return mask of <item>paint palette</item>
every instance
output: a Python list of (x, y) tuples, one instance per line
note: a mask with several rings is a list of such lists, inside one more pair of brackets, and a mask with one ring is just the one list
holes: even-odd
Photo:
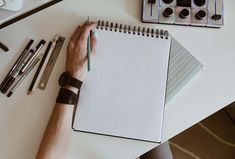
[(143, 22), (151, 23), (170, 24), (182, 25), (193, 26), (212, 27), (216, 28), (220, 28), (224, 23), (224, 1), (222, 0), (143, 0), (142, 19)]

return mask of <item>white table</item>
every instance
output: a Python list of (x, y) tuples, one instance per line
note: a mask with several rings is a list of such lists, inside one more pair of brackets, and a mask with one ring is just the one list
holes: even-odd
[(13, 11), (5, 10), (0, 8), (0, 24), (2, 24), (7, 21), (18, 16), (23, 14), (42, 5), (51, 1), (53, 0), (24, 0), (24, 2), (21, 10), (17, 11)]
[[(235, 33), (234, 29), (235, 23), (234, 19), (235, 15), (234, 9), (235, 1), (231, 0), (226, 0), (225, 11), (225, 25), (220, 29), (214, 29), (190, 27), (144, 24), (140, 23), (141, 1), (131, 0), (65, 0), (65, 1), (37, 14), (8, 27), (0, 30), (0, 41), (8, 45), (11, 50), (9, 53), (0, 53), (0, 80), (1, 82), (27, 42), (29, 37), (35, 39), (37, 43), (42, 37), (48, 41), (52, 39), (55, 34), (58, 33), (67, 37), (66, 46), (70, 36), (78, 24), (84, 22), (89, 14), (95, 20), (99, 19), (113, 21), (135, 25), (143, 25), (151, 27), (168, 29), (171, 34), (178, 40), (194, 55), (204, 64), (204, 68), (166, 107), (164, 125), (163, 140), (165, 141), (176, 135), (217, 111), (235, 100), (235, 76), (234, 71), (235, 67), (234, 40)], [(65, 55), (66, 47), (64, 47), (49, 82), (46, 91), (38, 91), (31, 96), (27, 96), (26, 93), (32, 78), (33, 74), (30, 75), (21, 86), (12, 98), (8, 99), (4, 95), (0, 95), (0, 158), (7, 159), (33, 159), (37, 151), (39, 144), (52, 110), (59, 87), (56, 81), (60, 75), (64, 70)], [(72, 139), (68, 154), (68, 159), (89, 159), (93, 158), (98, 159), (133, 159), (158, 145), (141, 142), (108, 137), (77, 133), (73, 133)]]

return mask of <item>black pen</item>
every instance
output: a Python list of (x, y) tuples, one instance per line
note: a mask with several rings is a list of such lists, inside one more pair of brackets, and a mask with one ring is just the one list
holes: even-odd
[[(18, 75), (19, 75), (21, 70), (25, 64), (25, 60), (21, 63), (20, 64), (15, 70), (14, 70), (12, 74), (9, 78), (7, 82), (3, 88), (2, 89), (1, 91), (4, 95), (6, 93), (8, 89), (9, 89), (16, 79)], [(31, 49), (29, 52), (29, 54), (32, 54), (34, 51)]]
[(8, 81), (12, 75), (13, 73), (16, 69), (20, 65), (27, 54), (29, 49), (30, 49), (31, 45), (33, 44), (34, 40), (31, 39), (21, 54), (13, 66), (10, 71), (7, 75), (3, 81), (0, 86), (0, 91), (2, 91), (2, 90), (8, 82)]
[(42, 54), (38, 56), (29, 66), (25, 71), (20, 78), (16, 83), (11, 90), (7, 95), (7, 97), (10, 97), (20, 85), (27, 76), (32, 70), (35, 66), (41, 59), (42, 58)]
[(25, 71), (36, 57), (40, 51), (43, 47), (46, 42), (45, 40), (41, 40), (39, 44), (37, 46), (35, 51), (31, 57), (30, 55), (30, 57), (26, 63), (23, 67), (20, 72), (20, 75), (24, 73)]
[(3, 51), (8, 52), (9, 50), (9, 48), (7, 46), (0, 42), (0, 47)]
[(45, 52), (41, 61), (35, 74), (30, 86), (28, 91), (28, 95), (32, 93), (34, 91), (36, 83), (37, 83), (37, 80), (39, 76), (43, 66), (47, 58), (51, 48), (52, 44), (52, 42), (49, 42), (49, 43)]

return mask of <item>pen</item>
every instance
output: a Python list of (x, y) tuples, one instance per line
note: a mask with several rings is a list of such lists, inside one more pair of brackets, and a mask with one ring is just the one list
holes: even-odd
[(41, 71), (46, 59), (47, 58), (52, 45), (52, 41), (51, 43), (50, 41), (45, 52), (41, 61), (35, 74), (30, 86), (28, 91), (28, 95), (30, 94), (35, 90), (35, 86), (37, 82), (37, 80), (39, 76)]
[[(87, 59), (88, 63), (87, 62), (88, 65), (88, 73), (90, 71), (91, 67), (91, 32), (90, 32), (88, 37), (87, 48), (87, 57), (88, 61)], [(90, 20), (89, 19), (89, 15), (88, 17), (87, 22), (88, 24)]]
[[(58, 35), (56, 35), (53, 40), (52, 43), (52, 44), (49, 51), (48, 55), (51, 55), (53, 51), (55, 48), (56, 44), (59, 39), (60, 36)], [(46, 58), (48, 59), (44, 62), (47, 63), (49, 59), (50, 58)]]
[(17, 82), (13, 87), (9, 93), (8, 92), (7, 97), (11, 97), (11, 96), (20, 85), (27, 76), (32, 70), (35, 66), (41, 59), (43, 55), (42, 54), (40, 55), (36, 58), (37, 59), (33, 61), (25, 71)]
[(34, 54), (34, 50), (33, 49), (29, 49), (31, 50), (27, 53), (29, 54), (26, 54), (19, 67), (20, 67), (20, 72), (22, 68), (23, 68), (33, 55)]
[(9, 48), (2, 43), (0, 41), (0, 47), (3, 51), (8, 52), (9, 50)]
[(34, 40), (31, 39), (21, 54), (13, 66), (10, 71), (7, 75), (3, 81), (0, 86), (0, 91), (1, 91), (8, 81), (10, 77), (14, 71), (20, 64), (24, 58), (30, 48), (34, 41)]
[(30, 56), (30, 57), (27, 61), (25, 65), (23, 67), (20, 72), (20, 75), (24, 73), (25, 71), (36, 57), (40, 51), (43, 47), (46, 42), (44, 41), (46, 40), (41, 40), (37, 47), (36, 48), (36, 49), (32, 56)]
[(22, 61), (18, 67), (16, 67), (16, 68), (13, 72), (11, 76), (9, 76), (9, 78), (7, 82), (3, 88), (2, 89), (1, 91), (4, 95), (11, 86), (17, 77), (20, 73), (21, 69), (22, 69), (26, 62), (27, 58), (28, 55), (33, 54), (34, 50), (31, 49), (27, 55), (26, 54), (26, 59)]

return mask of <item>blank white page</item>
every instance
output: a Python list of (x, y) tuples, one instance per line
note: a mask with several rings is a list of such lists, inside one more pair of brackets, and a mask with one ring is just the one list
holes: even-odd
[(74, 122), (74, 128), (75, 130), (114, 136), (154, 142), (161, 142), (161, 137), (163, 118), (165, 96), (168, 66), (171, 38), (166, 39), (156, 38), (138, 35), (128, 34), (97, 29), (98, 39), (97, 53), (91, 60), (91, 71), (86, 74), (82, 88)]

